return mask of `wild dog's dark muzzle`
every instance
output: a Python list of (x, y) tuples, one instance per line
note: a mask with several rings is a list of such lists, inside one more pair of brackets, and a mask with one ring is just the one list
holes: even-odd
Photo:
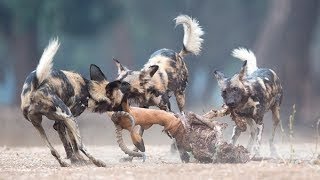
[(225, 102), (227, 106), (231, 108), (235, 108), (237, 105), (237, 103), (234, 99), (230, 98), (232, 99), (227, 99)]
[(234, 102), (227, 102), (226, 104), (227, 106), (232, 108), (236, 107), (237, 104)]

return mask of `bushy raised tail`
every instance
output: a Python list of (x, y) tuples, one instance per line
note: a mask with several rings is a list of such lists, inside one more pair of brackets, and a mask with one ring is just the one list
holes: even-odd
[[(48, 78), (52, 70), (52, 66), (53, 66), (52, 62), (54, 57), (56, 53), (59, 48), (60, 44), (58, 38), (55, 38), (50, 40), (49, 44), (45, 49), (41, 57), (36, 69), (36, 77), (37, 79), (34, 85), (35, 86), (36, 86), (40, 84), (46, 79)], [(35, 88), (37, 87), (33, 87)]]
[(197, 55), (200, 53), (202, 46), (203, 39), (201, 37), (204, 33), (202, 29), (197, 20), (190, 17), (186, 15), (180, 15), (174, 19), (176, 22), (176, 26), (182, 24), (184, 29), (183, 48), (180, 52), (179, 55), (183, 57), (185, 55), (189, 53), (191, 53), (195, 55)]
[(242, 47), (238, 47), (238, 48), (233, 50), (231, 54), (234, 57), (239, 59), (243, 61), (247, 61), (246, 74), (249, 75), (251, 74), (258, 69), (256, 61), (256, 57), (254, 53), (250, 50)]

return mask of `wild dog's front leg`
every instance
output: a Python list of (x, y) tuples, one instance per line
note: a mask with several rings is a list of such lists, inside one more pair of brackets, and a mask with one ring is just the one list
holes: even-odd
[(236, 114), (235, 113), (231, 113), (232, 120), (235, 122), (235, 127), (234, 125), (233, 133), (231, 138), (231, 142), (234, 146), (235, 144), (241, 133), (241, 132), (245, 132), (247, 128), (247, 124), (245, 119), (241, 117), (240, 117)]
[(256, 141), (256, 145), (254, 149), (254, 152), (256, 156), (259, 156), (260, 154), (260, 150), (262, 135), (263, 130), (264, 126), (264, 125), (262, 122), (261, 124), (257, 124), (257, 130)]
[(257, 133), (256, 132), (256, 128), (257, 130), (256, 124), (253, 119), (248, 119), (247, 122), (249, 126), (250, 134), (250, 136), (247, 147), (248, 151), (251, 152), (252, 148), (253, 144), (254, 145), (256, 138)]
[(233, 131), (230, 142), (231, 144), (235, 145), (241, 133), (241, 131), (238, 126), (235, 125), (233, 129)]
[(279, 156), (277, 152), (276, 148), (274, 144), (274, 140), (275, 132), (280, 121), (280, 106), (278, 101), (271, 109), (272, 111), (273, 126), (272, 130), (272, 134), (270, 138), (269, 143), (270, 148), (271, 156), (276, 157), (278, 157)]

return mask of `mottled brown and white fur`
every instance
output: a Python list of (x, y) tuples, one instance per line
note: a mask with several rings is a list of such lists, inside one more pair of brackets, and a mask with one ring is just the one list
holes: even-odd
[(129, 83), (131, 86), (130, 93), (128, 98), (138, 103), (142, 107), (156, 106), (164, 110), (171, 110), (169, 99), (172, 92), (175, 96), (180, 112), (183, 112), (185, 104), (185, 91), (188, 81), (188, 70), (184, 61), (184, 56), (190, 53), (197, 55), (200, 53), (203, 40), (201, 37), (204, 33), (197, 20), (185, 15), (181, 15), (175, 18), (176, 26), (182, 24), (184, 29), (183, 48), (179, 53), (169, 49), (161, 49), (155, 52), (151, 55), (149, 60), (140, 71), (133, 71), (124, 66), (117, 60), (115, 60), (118, 70), (118, 75), (117, 80)]
[(49, 119), (55, 121), (54, 128), (58, 133), (60, 138), (63, 143), (67, 156), (73, 162), (81, 162), (85, 161), (79, 152), (79, 150), (85, 154), (96, 166), (106, 166), (102, 161), (96, 159), (87, 151), (82, 142), (78, 126), (74, 118), (78, 116), (87, 108), (88, 108), (95, 112), (104, 112), (108, 110), (113, 110), (114, 105), (111, 100), (105, 97), (99, 97), (97, 92), (103, 91), (105, 92), (104, 88), (108, 83), (105, 77), (99, 68), (95, 65), (91, 65), (90, 70), (91, 80), (87, 80), (79, 74), (71, 71), (54, 70), (52, 61), (60, 45), (58, 40), (54, 39), (49, 44), (43, 53), (36, 69), (28, 75), (22, 89), (21, 98), (21, 109), (25, 118), (33, 124), (40, 134), (41, 137), (49, 148), (53, 156), (57, 159), (61, 166), (69, 166), (66, 162), (62, 160), (60, 156), (50, 143), (43, 127), (41, 124), (43, 115)]
[(282, 86), (279, 78), (272, 69), (258, 68), (256, 64), (256, 58), (252, 51), (242, 48), (238, 48), (233, 51), (232, 55), (241, 60), (245, 61), (241, 70), (239, 73), (230, 78), (226, 78), (222, 72), (216, 71), (214, 73), (220, 87), (222, 96), (225, 103), (232, 118), (236, 123), (231, 140), (234, 145), (242, 132), (246, 131), (247, 125), (248, 124), (250, 128), (250, 139), (248, 145), (249, 151), (255, 142), (254, 148), (256, 156), (259, 152), (259, 150), (263, 128), (263, 120), (264, 114), (271, 109), (273, 116), (273, 131), (270, 140), (270, 149), (272, 154), (276, 155), (276, 151), (273, 143), (275, 131), (280, 121), (280, 106), (282, 99)]

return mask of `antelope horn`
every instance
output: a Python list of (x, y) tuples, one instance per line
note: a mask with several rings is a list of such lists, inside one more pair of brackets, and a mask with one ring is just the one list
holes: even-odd
[(132, 128), (133, 129), (135, 125), (135, 121), (131, 114), (127, 112), (123, 111), (117, 111), (113, 113), (111, 117), (111, 120), (116, 124), (118, 124), (118, 119), (119, 121), (120, 117), (124, 117), (124, 116), (128, 118), (129, 118)]
[(118, 120), (119, 118), (124, 116), (128, 117), (131, 123), (132, 127), (132, 132), (134, 125), (135, 127), (135, 121), (133, 117), (128, 113), (123, 111), (117, 111), (112, 114), (111, 119), (115, 124), (116, 128), (116, 134), (117, 142), (120, 148), (124, 153), (130, 155), (128, 156), (137, 157), (143, 157), (143, 161), (145, 161), (146, 158), (145, 153), (141, 152), (137, 152), (129, 149), (125, 144), (122, 137), (122, 129), (120, 125), (118, 125)]
[(122, 137), (122, 129), (120, 125), (116, 125), (116, 134), (117, 142), (120, 148), (124, 153), (130, 155), (128, 156), (137, 157), (143, 157), (143, 161), (145, 161), (146, 158), (145, 153), (141, 152), (137, 152), (129, 149), (125, 144)]

